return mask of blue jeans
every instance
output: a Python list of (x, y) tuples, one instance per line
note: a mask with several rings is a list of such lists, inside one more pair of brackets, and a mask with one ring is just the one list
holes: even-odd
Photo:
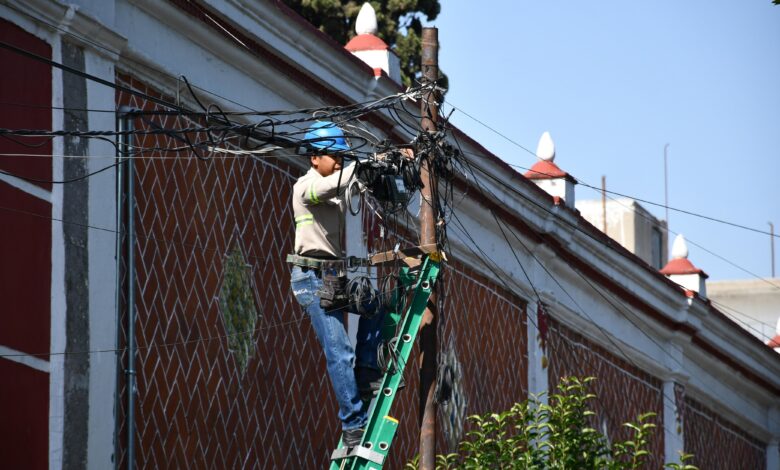
[(293, 266), (291, 276), (291, 286), (295, 298), (310, 318), (313, 328), (325, 354), (328, 374), (339, 405), (339, 417), (344, 431), (364, 427), (367, 421), (368, 404), (362, 401), (358, 390), (367, 384), (358, 384), (355, 374), (355, 362), (359, 367), (376, 368), (376, 352), (380, 341), (383, 312), (379, 312), (371, 318), (361, 317), (359, 321), (356, 346), (353, 350), (344, 321), (344, 310), (326, 311), (320, 307), (320, 299), (317, 293), (322, 286), (322, 281), (311, 268), (305, 272), (298, 266)]

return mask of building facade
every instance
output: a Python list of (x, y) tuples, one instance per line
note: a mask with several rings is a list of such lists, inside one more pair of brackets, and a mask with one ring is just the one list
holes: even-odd
[[(116, 164), (117, 149), (112, 141), (73, 137), (17, 142), (1, 138), (0, 215), (4, 258), (0, 326), (0, 460), (9, 468), (148, 468), (316, 468), (325, 466), (338, 437), (338, 423), (321, 353), (308, 321), (289, 293), (289, 271), (283, 260), (292, 247), (293, 220), (288, 203), (293, 182), (306, 168), (300, 158), (279, 152), (263, 158), (234, 158), (249, 148), (241, 137), (229, 136), (221, 142), (235, 157), (195, 158), (174, 135), (132, 136), (132, 188), (127, 187), (130, 164)], [(694, 292), (686, 291), (595, 228), (573, 209), (573, 191), (561, 199), (538, 187), (456, 128), (451, 135), (472, 158), (474, 174), (454, 178), (447, 265), (440, 282), (439, 357), (452, 373), (450, 399), (438, 405), (438, 452), (450, 451), (467, 429), (465, 416), (504, 409), (532, 394), (551, 390), (565, 375), (596, 376), (597, 424), (614, 439), (622, 435), (622, 424), (649, 410), (657, 414), (651, 465), (676, 460), (678, 451), (692, 452), (701, 468), (779, 468), (780, 358)], [(164, 112), (166, 102), (197, 110), (199, 101), (229, 110), (278, 110), (347, 105), (401, 92), (390, 71), (378, 72), (276, 1), (86, 0), (66, 4), (53, 0), (5, 0), (0, 7), (0, 55), (12, 68), (1, 77), (2, 128), (67, 130), (170, 129), (201, 123), (196, 118)], [(348, 220), (349, 253), (356, 255), (416, 242), (414, 207), (405, 223), (388, 223), (365, 214)], [(416, 368), (411, 367), (394, 414), (401, 422), (388, 468), (401, 468), (417, 451), (418, 407)], [(415, 137), (385, 113), (375, 113), (364, 122), (371, 132), (400, 143)], [(127, 348), (132, 329), (137, 351), (131, 358)]]

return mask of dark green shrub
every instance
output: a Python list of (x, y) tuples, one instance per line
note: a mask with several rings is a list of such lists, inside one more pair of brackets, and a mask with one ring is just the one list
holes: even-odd
[[(597, 397), (588, 391), (592, 377), (581, 379), (572, 377), (561, 379), (555, 394), (550, 395), (546, 404), (534, 396), (523, 402), (517, 403), (508, 411), (469, 416), (469, 420), (474, 425), (458, 448), (461, 452), (436, 456), (436, 470), (463, 469), (601, 469), (618, 470), (643, 468), (649, 454), (648, 447), (651, 434), (654, 428), (655, 413), (646, 413), (638, 416), (636, 422), (623, 424), (630, 430), (631, 436), (627, 440), (610, 443), (607, 437), (589, 425), (593, 414), (588, 404)], [(682, 464), (667, 464), (666, 467), (676, 470), (696, 470), (696, 467), (684, 463), (691, 456), (683, 455)], [(417, 468), (417, 458), (407, 464), (406, 469)]]

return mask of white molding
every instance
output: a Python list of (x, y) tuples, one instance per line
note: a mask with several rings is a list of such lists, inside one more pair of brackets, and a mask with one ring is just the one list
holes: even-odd
[[(206, 79), (215, 80), (210, 76), (197, 77), (189, 71), (202, 72), (203, 64), (207, 64), (215, 70), (221, 71), (222, 81), (230, 75), (223, 73), (227, 69), (234, 69), (236, 78), (245, 84), (232, 86), (234, 93), (243, 93), (252, 88), (259, 90), (265, 89), (279, 97), (281, 101), (270, 106), (308, 106), (321, 101), (320, 97), (306, 92), (292, 80), (278, 72), (275, 67), (258, 59), (253, 53), (241, 47), (239, 43), (230, 40), (219, 34), (208, 25), (191, 17), (171, 3), (154, 0), (128, 0), (127, 5), (122, 5), (122, 9), (127, 9), (127, 19), (135, 22), (143, 17), (151, 23), (158, 22), (161, 26), (160, 30), (165, 32), (165, 37), (155, 38), (143, 36), (140, 31), (127, 31), (130, 51), (144, 50), (139, 48), (148, 45), (148, 50), (137, 55), (157, 54), (146, 58), (146, 62), (153, 64), (155, 69), (160, 69), (158, 63), (171, 63), (174, 70), (170, 75), (177, 76), (185, 73), (192, 83), (203, 83)], [(180, 46), (196, 49), (185, 57), (167, 57), (168, 50), (154, 50), (151, 46), (151, 41), (167, 41), (173, 45), (172, 50)], [(251, 107), (259, 103), (242, 100), (240, 94), (227, 97)], [(215, 86), (206, 85), (206, 89), (219, 89)], [(166, 87), (169, 92), (175, 92), (175, 88)], [(209, 101), (218, 101), (213, 97), (209, 96)], [(257, 108), (269, 109), (266, 105)], [(260, 91), (259, 95), (268, 96)], [(191, 63), (200, 61), (200, 65)], [(120, 29), (126, 25), (119, 24)]]
[[(549, 358), (540, 345), (540, 333), (536, 323), (536, 319), (538, 304), (536, 301), (530, 301), (526, 307), (527, 323), (527, 329), (528, 379), (528, 391), (529, 395), (536, 395), (540, 402), (546, 404), (549, 396), (549, 372), (545, 365), (549, 366)], [(546, 358), (547, 364), (542, 363)]]
[[(89, 49), (100, 55), (104, 56), (111, 60), (115, 60), (118, 52), (123, 49), (126, 41), (123, 37), (87, 13), (80, 10), (78, 5), (70, 4), (54, 0), (2, 0), (10, 9), (25, 13), (40, 21), (36, 22), (36, 27), (43, 29), (54, 35), (66, 34), (72, 32), (89, 41), (85, 41), (72, 35), (68, 35), (68, 40)], [(99, 44), (110, 50), (97, 47), (91, 43)], [(56, 25), (59, 29), (44, 24), (40, 22)]]
[[(249, 31), (278, 52), (281, 57), (298, 59), (298, 65), (321, 79), (332, 88), (338, 90), (356, 100), (364, 99), (371, 83), (375, 81), (372, 69), (361, 61), (352, 59), (346, 50), (336, 52), (330, 44), (308, 28), (300, 26), (293, 21), (278, 21), (280, 14), (277, 7), (271, 2), (265, 2), (238, 0), (205, 0), (212, 8), (242, 27), (245, 31)], [(398, 92), (396, 84), (387, 94)]]
[(664, 462), (671, 463), (680, 463), (681, 452), (685, 450), (684, 443), (684, 426), (683, 417), (679, 415), (680, 421), (677, 421), (679, 411), (676, 406), (675, 387), (675, 380), (665, 380), (663, 384), (663, 414), (662, 418), (664, 437), (664, 451), (665, 457)]
[[(115, 260), (117, 234), (98, 230), (88, 230), (89, 350), (110, 350), (116, 348), (118, 322), (116, 300), (117, 276)], [(113, 353), (96, 353), (89, 356), (89, 390), (87, 454), (88, 469), (104, 469), (114, 466), (112, 460), (115, 448), (114, 436), (116, 419), (115, 412), (117, 365), (117, 356)], [(88, 221), (91, 226), (106, 227), (115, 227), (117, 207), (116, 194), (116, 168), (89, 178), (88, 203)], [(98, 83), (86, 80), (87, 109), (112, 109), (115, 105), (115, 90)], [(91, 50), (86, 50), (84, 56), (85, 71), (114, 83), (114, 64), (110, 59)], [(97, 130), (115, 128), (115, 114), (94, 112), (88, 114), (88, 128)], [(87, 155), (107, 155), (114, 152), (114, 146), (102, 140), (89, 139)], [(86, 160), (87, 172), (93, 172), (105, 166), (105, 161), (93, 158)]]
[(0, 180), (17, 189), (46, 202), (51, 204), (51, 192), (20, 178), (0, 173)]
[[(52, 217), (51, 228), (52, 237), (51, 256), (51, 330), (50, 348), (51, 352), (64, 352), (66, 347), (65, 261), (63, 225), (61, 221), (63, 211), (62, 200), (63, 190), (62, 185), (53, 185), (51, 196), (52, 204)], [(64, 430), (64, 354), (50, 357), (49, 436), (49, 469), (61, 469), (63, 460)], [(62, 71), (56, 68), (52, 68), (52, 106), (59, 107), (63, 106)], [(63, 158), (53, 158), (52, 163), (52, 178), (60, 181), (63, 177)], [(61, 109), (52, 109), (52, 129), (63, 129), (64, 117)], [(53, 36), (52, 59), (61, 63), (61, 36)], [(52, 152), (55, 156), (64, 154), (64, 145), (62, 136), (52, 140)]]
[(50, 371), (49, 362), (38, 357), (1, 345), (0, 346), (0, 360), (6, 360), (18, 363), (39, 371), (47, 373)]

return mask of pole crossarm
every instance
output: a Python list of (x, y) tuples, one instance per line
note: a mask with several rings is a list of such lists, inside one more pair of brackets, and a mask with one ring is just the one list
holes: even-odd
[(446, 254), (438, 249), (437, 244), (427, 244), (423, 245), (411, 247), (398, 250), (393, 250), (377, 253), (369, 256), (369, 264), (374, 266), (397, 261), (399, 260), (411, 267), (419, 265), (423, 256), (425, 255), (438, 261), (443, 260), (447, 260)]

